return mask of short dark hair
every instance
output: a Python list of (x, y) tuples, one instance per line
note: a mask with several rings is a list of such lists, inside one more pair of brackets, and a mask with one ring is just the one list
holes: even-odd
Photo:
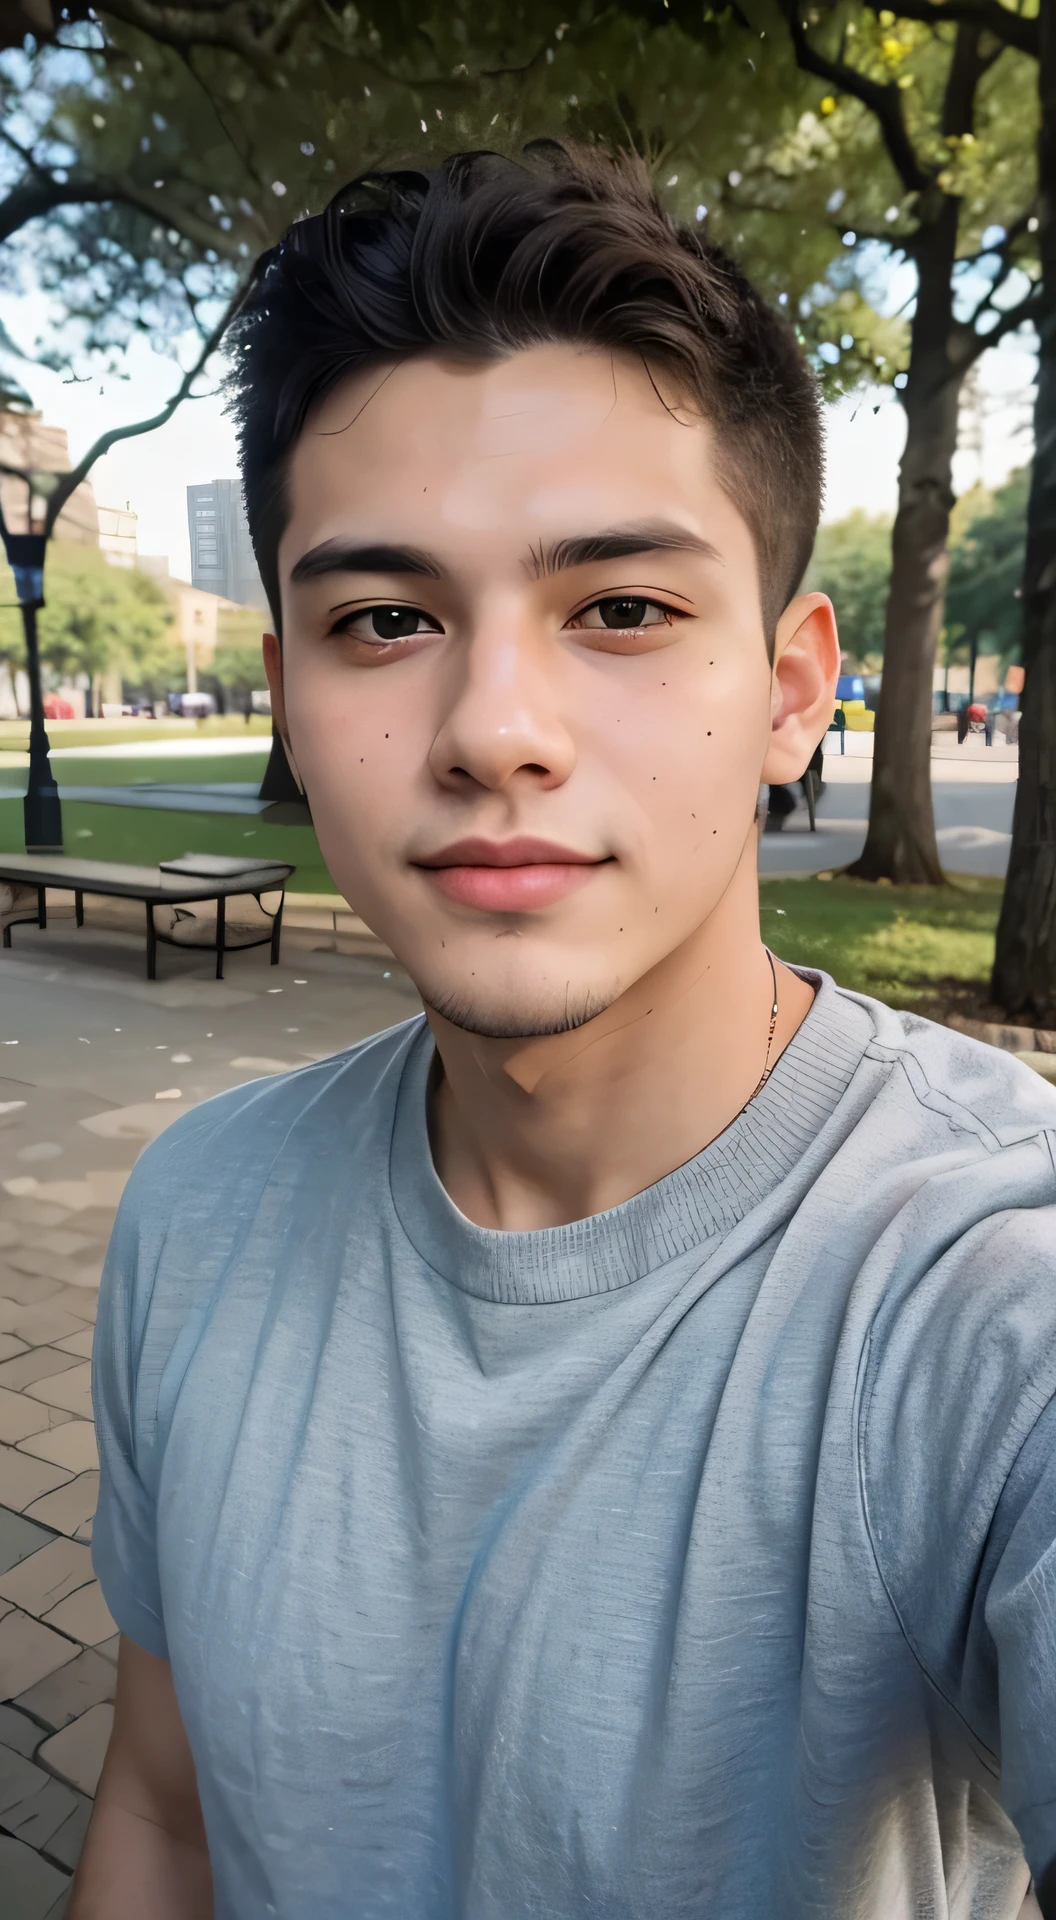
[(820, 512), (823, 468), (819, 391), (791, 330), (725, 253), (665, 213), (638, 158), (548, 141), (532, 144), (518, 162), (490, 152), (456, 153), (435, 170), (370, 171), (340, 191), (321, 214), (297, 221), (261, 261), (230, 333), (229, 409), (237, 421), (246, 511), (256, 556), (277, 628), (281, 613), (276, 550), (286, 522), (285, 468), (310, 410), (340, 379), (380, 363), (435, 351), (485, 363), (525, 348), (558, 342), (632, 355), (662, 374), (718, 428), (719, 478), (754, 535), (767, 640), (809, 561)]

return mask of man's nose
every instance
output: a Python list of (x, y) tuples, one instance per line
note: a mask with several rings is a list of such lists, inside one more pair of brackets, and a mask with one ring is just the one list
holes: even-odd
[(550, 638), (518, 632), (513, 622), (492, 621), (487, 629), (475, 633), (459, 653), (449, 705), (430, 752), (430, 767), (441, 786), (463, 790), (469, 783), (497, 792), (522, 779), (546, 789), (560, 786), (569, 778), (576, 761), (575, 745), (561, 712), (561, 647)]

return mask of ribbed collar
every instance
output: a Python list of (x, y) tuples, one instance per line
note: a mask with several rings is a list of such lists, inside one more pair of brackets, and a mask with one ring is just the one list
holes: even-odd
[(697, 1156), (617, 1207), (570, 1224), (536, 1231), (510, 1232), (480, 1228), (457, 1211), (435, 1172), (427, 1134), (426, 1099), (435, 1046), (425, 1021), (409, 1047), (397, 1097), (390, 1160), (391, 1196), (401, 1225), (423, 1261), (461, 1290), (496, 1303), (541, 1304), (605, 1293), (634, 1282), (693, 1247), (700, 1247), (729, 1231), (783, 1180), (816, 1137), (844, 1093), (875, 1030), (863, 1006), (841, 995), (828, 975), (796, 969), (816, 989), (813, 1005), (760, 1092), (741, 1114)]

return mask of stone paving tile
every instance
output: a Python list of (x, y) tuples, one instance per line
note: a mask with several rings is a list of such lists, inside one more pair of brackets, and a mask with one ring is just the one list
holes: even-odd
[(12, 1270), (0, 1259), (0, 1295), (24, 1305), (41, 1304), (64, 1291), (60, 1282), (37, 1275), (28, 1275)]
[(45, 1850), (52, 1838), (77, 1809), (77, 1796), (74, 1791), (12, 1750), (0, 1746), (0, 1828), (34, 1847)]
[(116, 1676), (113, 1664), (98, 1651), (89, 1649), (82, 1652), (72, 1661), (46, 1677), (17, 1697), (13, 1704), (53, 1730), (59, 1730), (98, 1704), (113, 1702)]
[(61, 1351), (68, 1351), (61, 1343), (71, 1337), (79, 1337), (84, 1331), (83, 1319), (49, 1302), (40, 1307), (19, 1309), (18, 1319), (12, 1319), (10, 1332), (33, 1347), (49, 1344)]
[(101, 1702), (44, 1741), (38, 1751), (37, 1760), (67, 1783), (90, 1795), (94, 1795), (113, 1724), (113, 1706)]
[(15, 1357), (27, 1350), (28, 1343), (12, 1334), (4, 1332), (0, 1334), (0, 1362)]
[(0, 1884), (4, 1889), (4, 1920), (59, 1920), (69, 1891), (70, 1880), (68, 1875), (42, 1858), (40, 1854), (13, 1837), (0, 1835)]
[(26, 1510), (27, 1516), (72, 1537), (84, 1538), (84, 1529), (91, 1521), (97, 1502), (99, 1478), (98, 1471), (81, 1474), (64, 1486), (36, 1501)]
[(94, 1325), (97, 1314), (97, 1291), (71, 1287), (63, 1290), (55, 1296), (50, 1304), (67, 1309), (83, 1320)]
[[(39, 1619), (94, 1580), (89, 1549), (60, 1535), (0, 1576), (0, 1596)], [(53, 1621), (64, 1632), (61, 1622)]]
[(61, 1206), (28, 1197), (17, 1196), (8, 1203), (8, 1211), (13, 1219), (25, 1227), (46, 1229), (63, 1224), (67, 1217), (67, 1210)]
[(28, 1716), (9, 1705), (0, 1706), (0, 1744), (28, 1758), (32, 1757), (43, 1736), (41, 1727)]
[(19, 1391), (31, 1384), (73, 1369), (77, 1363), (75, 1357), (48, 1346), (42, 1346), (31, 1350), (12, 1359), (0, 1364), (0, 1385), (14, 1391)]
[(0, 1445), (0, 1504), (21, 1513), (40, 1497), (68, 1483), (72, 1476), (70, 1472), (47, 1461), (38, 1459), (5, 1445)]
[[(36, 1376), (32, 1382), (27, 1382), (25, 1389), (28, 1396), (85, 1418), (92, 1417), (91, 1388), (91, 1366), (89, 1361), (79, 1361), (76, 1356), (65, 1354), (60, 1357), (67, 1365), (63, 1372)], [(17, 1367), (21, 1362), (15, 1361), (7, 1364)], [(25, 1361), (36, 1356), (32, 1354), (24, 1357)], [(54, 1353), (53, 1349), (36, 1351)]]
[(97, 1245), (95, 1235), (82, 1231), (73, 1231), (64, 1227), (41, 1231), (35, 1237), (36, 1246), (54, 1254), (62, 1256), (72, 1256), (81, 1254)]
[(49, 1428), (48, 1409), (41, 1403), (30, 1400), (13, 1390), (0, 1387), (0, 1442), (10, 1444)]
[(43, 1279), (59, 1285), (74, 1283), (76, 1274), (80, 1271), (80, 1264), (70, 1256), (56, 1254), (33, 1244), (8, 1249), (4, 1256), (6, 1266), (17, 1274)]
[[(71, 1353), (83, 1358), (91, 1358), (94, 1341), (94, 1326), (86, 1325), (76, 1332), (52, 1342), (61, 1351)], [(70, 1315), (71, 1320), (75, 1317)]]
[[(4, 1817), (47, 1784), (49, 1776), (45, 1770), (34, 1766), (31, 1760), (12, 1748), (0, 1745), (0, 1824), (11, 1826)], [(56, 1821), (56, 1827), (61, 1823), (61, 1819)]]
[(68, 1469), (73, 1473), (99, 1468), (98, 1450), (93, 1422), (86, 1419), (74, 1419), (61, 1427), (28, 1437), (18, 1444), (19, 1451)]
[(46, 1851), (50, 1859), (71, 1870), (75, 1867), (80, 1855), (91, 1814), (93, 1803), (91, 1799), (73, 1789), (65, 1788), (75, 1802), (74, 1808), (64, 1823), (52, 1836), (47, 1844)]
[(0, 1508), (0, 1575), (6, 1575), (9, 1570), (38, 1551), (54, 1538), (54, 1534), (42, 1526), (6, 1509)]
[(99, 1582), (93, 1581), (67, 1597), (43, 1616), (44, 1622), (89, 1647), (108, 1642), (116, 1632), (116, 1625), (106, 1605)]
[(112, 1231), (115, 1214), (115, 1206), (93, 1205), (79, 1210), (75, 1217), (76, 1225), (75, 1230), (78, 1236), (87, 1236), (92, 1243), (104, 1249), (108, 1242)]
[(78, 1649), (70, 1640), (17, 1609), (13, 1609), (0, 1620), (0, 1701), (8, 1701), (24, 1693), (26, 1689), (76, 1657)]

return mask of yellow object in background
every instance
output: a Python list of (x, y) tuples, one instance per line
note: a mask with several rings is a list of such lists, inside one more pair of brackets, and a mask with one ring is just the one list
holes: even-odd
[(846, 730), (869, 732), (874, 731), (875, 717), (873, 711), (866, 709), (864, 699), (848, 699), (836, 702), (837, 710), (842, 709)]

